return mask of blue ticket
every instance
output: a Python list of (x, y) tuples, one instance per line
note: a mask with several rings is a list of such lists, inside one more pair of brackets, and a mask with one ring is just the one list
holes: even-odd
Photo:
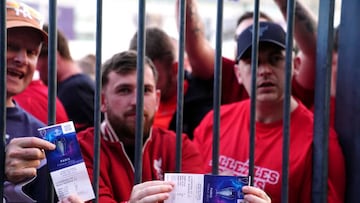
[(244, 195), (242, 191), (242, 187), (249, 184), (249, 177), (233, 176), (227, 176), (209, 175), (205, 175), (204, 182), (204, 193), (203, 202), (206, 203), (220, 202), (223, 203), (238, 203), (244, 199)]
[(83, 161), (79, 145), (76, 136), (76, 132), (72, 121), (64, 123), (50, 126), (39, 129), (40, 135), (46, 140), (56, 145), (56, 149), (51, 151), (47, 151), (46, 154), (47, 162), (50, 172), (54, 171), (74, 165), (81, 163)]
[(81, 152), (79, 144), (77, 140), (75, 128), (73, 122), (69, 121), (64, 123), (49, 126), (38, 129), (39, 132), (42, 138), (56, 145), (55, 150), (50, 150), (45, 152), (49, 171), (51, 176), (56, 193), (59, 199), (62, 199), (70, 195), (76, 194), (84, 201), (94, 199), (94, 193)]
[(165, 173), (165, 180), (171, 181), (175, 183), (175, 189), (170, 193), (170, 198), (164, 202), (167, 203), (180, 203), (184, 202), (199, 203), (244, 203), (244, 195), (242, 191), (242, 187), (249, 184), (249, 178), (240, 176), (229, 176), (201, 174), (172, 173)]

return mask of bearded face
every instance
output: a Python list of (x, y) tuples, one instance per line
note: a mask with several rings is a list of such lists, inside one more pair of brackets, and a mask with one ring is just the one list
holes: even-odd
[[(133, 114), (135, 117), (135, 109), (132, 111), (125, 113), (123, 117), (118, 116), (112, 112), (112, 110), (108, 108), (106, 112), (108, 121), (112, 127), (115, 133), (119, 136), (121, 136), (121, 139), (124, 143), (134, 145), (135, 141), (136, 125), (136, 119), (131, 119), (131, 123), (127, 118), (128, 115), (132, 117)], [(144, 116), (143, 123), (143, 138), (145, 139), (149, 137), (151, 128), (153, 124), (154, 119), (154, 115), (146, 115), (148, 116)]]
[[(102, 103), (101, 110), (106, 114), (106, 118), (121, 141), (125, 144), (133, 145), (135, 143), (136, 115), (137, 93), (137, 78), (136, 71), (135, 71), (124, 74), (113, 72), (108, 73), (108, 83), (103, 87), (102, 96)], [(160, 91), (156, 89), (155, 81), (153, 73), (149, 66), (145, 66), (144, 73), (144, 97), (143, 110), (144, 114), (143, 119), (143, 132), (144, 138), (148, 138), (153, 123), (155, 114), (158, 108), (160, 97)]]

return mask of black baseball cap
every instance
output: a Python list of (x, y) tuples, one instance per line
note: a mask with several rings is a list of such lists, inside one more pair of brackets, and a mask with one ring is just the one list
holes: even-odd
[[(286, 34), (284, 30), (279, 24), (270, 22), (259, 22), (259, 43), (262, 42), (267, 42), (275, 44), (285, 49), (286, 45)], [(252, 41), (253, 25), (252, 25), (248, 27), (238, 36), (237, 41), (237, 52), (236, 61), (239, 61), (243, 55), (252, 45)]]

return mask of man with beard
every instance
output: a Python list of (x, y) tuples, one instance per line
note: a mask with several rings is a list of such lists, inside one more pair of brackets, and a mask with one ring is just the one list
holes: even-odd
[[(102, 67), (102, 77), (101, 110), (105, 115), (105, 119), (101, 125), (101, 138), (99, 196), (99, 202), (116, 202), (129, 201), (134, 183), (134, 159), (137, 93), (137, 55), (135, 51), (126, 51), (114, 55), (113, 57), (105, 62)], [(174, 132), (152, 126), (155, 114), (158, 109), (160, 98), (160, 90), (156, 89), (156, 84), (158, 75), (155, 67), (150, 59), (145, 58), (144, 73), (144, 127), (143, 131), (144, 143), (143, 147), (142, 180), (146, 182), (153, 180), (163, 180), (164, 172), (175, 172), (175, 161), (176, 137)], [(182, 140), (182, 172), (191, 173), (203, 173), (203, 165), (201, 155), (187, 136), (183, 135)], [(92, 127), (79, 133), (78, 137), (84, 159), (91, 179), (93, 174), (93, 162), (94, 128)]]

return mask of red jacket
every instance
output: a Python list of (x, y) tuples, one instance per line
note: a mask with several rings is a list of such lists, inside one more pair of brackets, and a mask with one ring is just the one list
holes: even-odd
[[(111, 203), (128, 201), (134, 184), (134, 167), (125, 151), (123, 143), (118, 140), (118, 138), (107, 123), (103, 122), (101, 126), (100, 178), (99, 183), (99, 202), (104, 203)], [(143, 149), (143, 156), (142, 181), (157, 180), (163, 179), (165, 172), (175, 172), (175, 163), (176, 137), (174, 132), (159, 128), (153, 127), (151, 134), (144, 144)], [(182, 141), (182, 172), (191, 173), (203, 173), (203, 168), (202, 157), (191, 141), (183, 134)], [(93, 179), (93, 148), (94, 128), (89, 128), (79, 133), (78, 134), (78, 139), (81, 147), (82, 153), (90, 178)]]
[[(45, 124), (49, 123), (48, 122), (48, 87), (40, 80), (33, 80), (25, 90), (21, 93), (15, 96), (14, 97), (15, 101), (24, 109)], [(69, 121), (66, 111), (60, 100), (56, 97), (55, 106), (56, 104), (56, 123), (61, 123)]]

